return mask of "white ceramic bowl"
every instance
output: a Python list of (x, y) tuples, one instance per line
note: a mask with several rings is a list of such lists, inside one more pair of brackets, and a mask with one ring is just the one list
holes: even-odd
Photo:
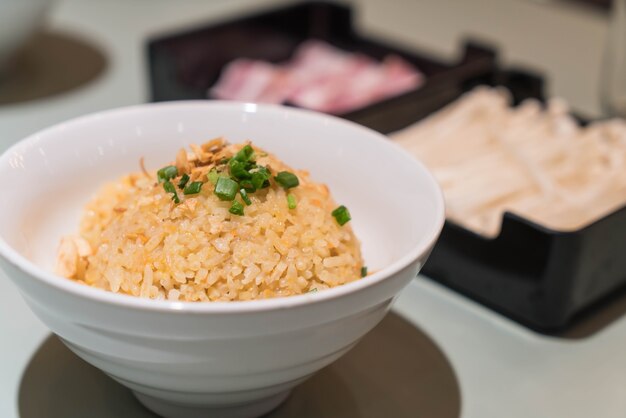
[[(423, 166), (379, 134), (355, 124), (313, 112), (275, 106), (205, 101), (142, 105), (99, 113), (62, 123), (24, 139), (0, 157), (0, 177), (5, 185), (0, 203), (0, 264), (36, 315), (77, 354), (135, 392), (141, 402), (164, 417), (257, 417), (278, 405), (294, 386), (345, 353), (384, 317), (394, 297), (416, 275), (437, 239), (444, 221), (443, 198), (435, 181)], [(294, 167), (309, 169), (314, 179), (328, 184), (337, 202), (350, 208), (354, 230), (361, 241), (366, 263), (374, 274), (349, 284), (324, 291), (291, 297), (242, 302), (191, 303), (147, 300), (87, 287), (52, 274), (59, 237), (77, 230), (82, 206), (102, 183), (138, 169), (138, 158), (144, 155), (147, 166), (155, 168), (170, 160), (180, 147), (221, 135), (236, 143), (250, 138)]]

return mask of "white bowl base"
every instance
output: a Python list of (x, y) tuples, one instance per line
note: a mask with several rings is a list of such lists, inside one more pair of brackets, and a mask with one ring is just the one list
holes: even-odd
[(133, 392), (137, 399), (147, 408), (159, 415), (165, 418), (256, 418), (264, 415), (276, 408), (287, 399), (291, 391), (290, 390), (250, 403), (229, 406), (215, 407), (207, 407), (187, 406), (178, 404), (174, 404), (137, 392)]

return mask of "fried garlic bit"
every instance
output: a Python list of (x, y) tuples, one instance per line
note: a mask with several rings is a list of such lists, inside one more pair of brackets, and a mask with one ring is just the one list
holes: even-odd
[(191, 166), (188, 160), (187, 155), (187, 151), (183, 148), (181, 148), (177, 154), (176, 157), (175, 165), (178, 171), (178, 174), (187, 174), (190, 172)]
[(201, 147), (195, 144), (190, 144), (190, 147), (200, 163), (203, 164), (209, 163), (211, 160), (212, 154), (203, 150)]
[[(224, 157), (223, 149), (227, 144), (223, 137), (219, 137), (210, 140), (200, 145), (190, 144), (191, 152), (182, 148), (177, 152), (175, 160), (173, 164), (176, 168), (179, 175), (186, 174), (190, 175), (192, 180), (194, 180), (207, 173), (215, 164), (219, 160)], [(139, 163), (142, 173), (148, 177), (151, 177), (145, 166), (144, 157), (140, 157)]]
[(139, 165), (142, 172), (145, 176), (149, 178), (151, 177), (149, 173), (146, 169), (145, 164), (144, 158), (142, 155), (139, 160)]
[(67, 236), (62, 238), (59, 246), (57, 260), (56, 270), (57, 274), (69, 278), (74, 278), (78, 272), (80, 262), (85, 260), (88, 256), (92, 254), (92, 250), (90, 244), (83, 238), (79, 236)]

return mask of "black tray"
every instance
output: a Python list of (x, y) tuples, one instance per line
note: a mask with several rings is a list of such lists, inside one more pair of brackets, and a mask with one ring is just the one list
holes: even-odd
[[(570, 232), (554, 231), (511, 213), (504, 213), (500, 235), (495, 238), (486, 238), (447, 220), (442, 234), (423, 270), (426, 275), (536, 330), (548, 333), (559, 333), (587, 312), (603, 302), (617, 289), (626, 283), (626, 206), (580, 230)], [(543, 100), (543, 82), (540, 76), (522, 71), (502, 71), (489, 76), (469, 81), (459, 95), (480, 84), (500, 85), (509, 89), (516, 103), (531, 97)]]
[(272, 62), (279, 62), (288, 60), (298, 45), (306, 39), (314, 38), (322, 40), (344, 50), (361, 52), (378, 60), (391, 53), (397, 54), (416, 66), (425, 76), (426, 82), (418, 89), (339, 116), (387, 133), (404, 127), (443, 103), (450, 95), (458, 90), (461, 82), (494, 72), (496, 55), (493, 49), (470, 43), (465, 44), (463, 56), (458, 62), (446, 63), (417, 52), (397, 47), (357, 34), (352, 23), (352, 10), (345, 6), (324, 2), (306, 2), (265, 12), (224, 23), (194, 29), (183, 33), (169, 34), (150, 41), (148, 47), (151, 101), (160, 101), (196, 99), (207, 99), (207, 89), (216, 82), (223, 67), (234, 59), (244, 57)]

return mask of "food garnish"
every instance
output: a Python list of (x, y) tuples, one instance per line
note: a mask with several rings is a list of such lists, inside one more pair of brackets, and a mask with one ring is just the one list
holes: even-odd
[(295, 209), (297, 205), (297, 202), (295, 197), (293, 194), (289, 194), (287, 195), (288, 207), (290, 209)]
[(203, 183), (199, 181), (195, 181), (186, 186), (183, 191), (184, 195), (190, 195), (200, 193)]
[(178, 170), (175, 166), (171, 165), (169, 166), (163, 167), (163, 168), (157, 171), (157, 178), (159, 182), (162, 182), (170, 180), (174, 178), (178, 175)]
[(187, 183), (190, 179), (189, 175), (185, 173), (183, 175), (178, 183), (179, 190), (180, 189), (184, 189)]
[[(176, 165), (168, 165), (157, 171), (158, 182), (162, 183), (166, 192), (172, 194), (172, 201), (177, 204), (182, 202), (176, 191), (173, 181), (180, 176), (176, 184), (186, 197), (200, 193), (204, 182), (209, 182), (214, 185), (213, 193), (222, 201), (233, 201), (229, 210), (231, 214), (242, 216), (244, 212), (244, 205), (249, 206), (253, 203), (249, 195), (271, 186), (272, 173), (270, 167), (257, 164), (255, 150), (248, 142), (231, 157), (225, 151), (226, 142), (221, 138), (217, 138), (199, 146), (194, 144), (191, 148), (193, 152), (188, 154), (183, 148), (177, 153)], [(299, 186), (300, 182), (297, 175), (289, 171), (280, 171), (272, 179), (285, 190), (289, 190)], [(350, 220), (350, 214), (345, 206), (341, 206), (331, 212), (341, 227)], [(298, 206), (295, 194), (289, 193), (287, 197), (287, 205), (289, 209), (294, 209)], [(268, 154), (263, 152), (258, 155), (264, 159)], [(237, 201), (237, 195), (241, 196), (241, 202)]]
[(342, 226), (351, 220), (351, 217), (349, 212), (347, 208), (343, 205), (341, 205), (331, 212), (332, 215), (336, 220), (340, 226)]
[(170, 180), (165, 180), (163, 183), (163, 187), (165, 191), (172, 194), (172, 200), (176, 203), (180, 203), (180, 200), (177, 194), (176, 190), (174, 186), (171, 182)]
[(239, 192), (242, 198), (242, 199), (247, 206), (251, 205), (252, 203), (245, 189), (243, 187)]
[(275, 177), (276, 182), (284, 188), (288, 189), (299, 186), (299, 181), (296, 175), (287, 171), (283, 171), (278, 173)]
[(229, 178), (223, 177), (219, 177), (215, 185), (214, 194), (221, 200), (229, 201), (233, 201), (239, 189), (237, 182)]
[(244, 214), (244, 208), (242, 204), (234, 200), (229, 210), (229, 212), (236, 215), (243, 216)]

